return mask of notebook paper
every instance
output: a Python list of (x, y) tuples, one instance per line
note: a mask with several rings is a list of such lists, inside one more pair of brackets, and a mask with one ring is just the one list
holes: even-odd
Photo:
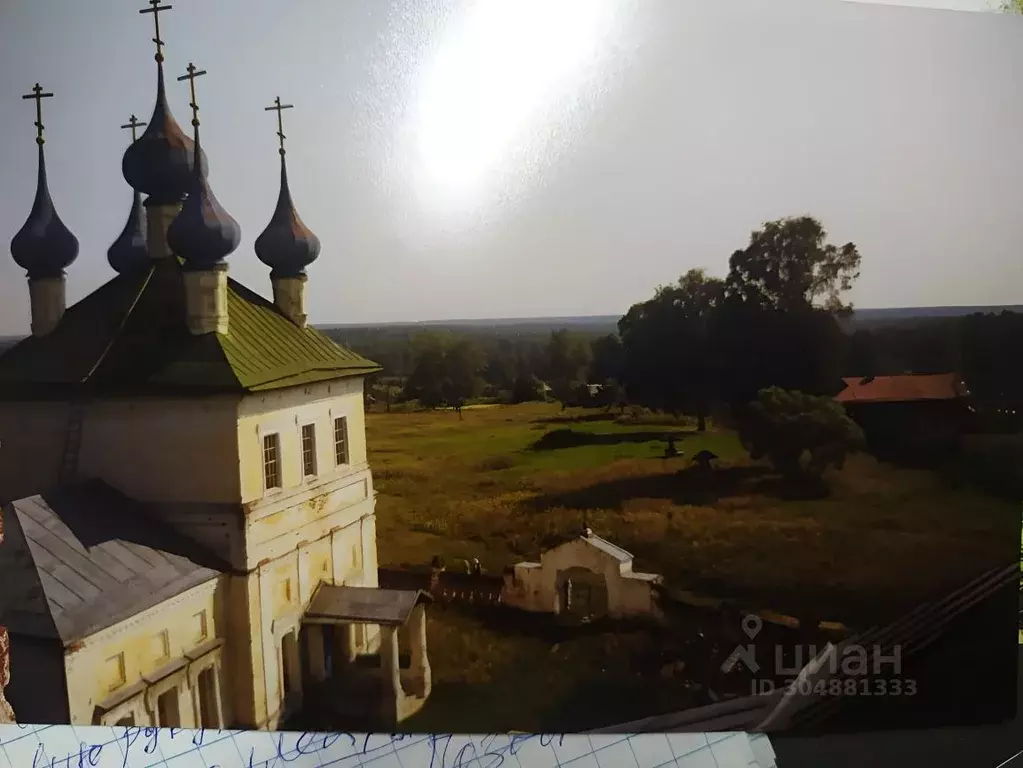
[(188, 768), (283, 768), (287, 766), (399, 768), (658, 768), (776, 768), (773, 749), (766, 735), (741, 733), (609, 735), (537, 735), (519, 734), (457, 735), (313, 733), (139, 728), (0, 725), (0, 768)]

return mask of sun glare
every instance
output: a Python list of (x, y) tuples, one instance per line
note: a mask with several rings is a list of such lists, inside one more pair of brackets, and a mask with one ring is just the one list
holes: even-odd
[(599, 80), (599, 67), (615, 25), (620, 0), (478, 0), (454, 17), (425, 61), (412, 103), (410, 132), (414, 139), (413, 171), (420, 199), (449, 213), (486, 206), (495, 196), (507, 197), (513, 184), (525, 182), (552, 159), (551, 136), (571, 130), (573, 96), (588, 97)]

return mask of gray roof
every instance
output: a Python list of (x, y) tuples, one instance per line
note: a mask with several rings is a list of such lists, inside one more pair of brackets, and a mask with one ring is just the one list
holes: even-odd
[(310, 620), (331, 620), (390, 625), (403, 625), (408, 619), (413, 609), (421, 602), (433, 600), (428, 594), (421, 590), (402, 590), (365, 587), (340, 586), (322, 583), (316, 589), (304, 617)]
[(779, 689), (769, 694), (755, 695), (725, 700), (709, 705), (691, 708), (680, 712), (654, 716), (623, 724), (593, 730), (589, 733), (617, 733), (698, 732), (754, 730), (772, 713), (782, 700), (784, 691)]
[(219, 575), (225, 567), (196, 544), (145, 514), (145, 507), (96, 481), (84, 485), (25, 498), (7, 504), (4, 509), (7, 538), (0, 546), (0, 620), (14, 633), (57, 639), (67, 645), (120, 622)]
[(630, 562), (633, 558), (632, 554), (621, 548), (591, 533), (582, 537), (584, 541), (621, 562)]

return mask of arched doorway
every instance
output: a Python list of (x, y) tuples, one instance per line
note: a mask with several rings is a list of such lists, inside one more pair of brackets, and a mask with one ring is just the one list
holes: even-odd
[(603, 574), (591, 571), (581, 567), (573, 567), (560, 573), (558, 579), (558, 591), (560, 606), (560, 613), (581, 619), (591, 619), (606, 615), (608, 611), (608, 599), (606, 579)]

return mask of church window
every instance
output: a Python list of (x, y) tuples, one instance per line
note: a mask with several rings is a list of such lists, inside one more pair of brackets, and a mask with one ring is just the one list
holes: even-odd
[(169, 632), (165, 630), (156, 635), (153, 639), (153, 656), (154, 660), (158, 661), (167, 660), (170, 656)]
[(347, 417), (339, 417), (334, 419), (335, 462), (339, 466), (349, 464)]
[(125, 659), (123, 653), (119, 653), (106, 660), (106, 675), (109, 689), (113, 690), (123, 685), (126, 681)]
[(353, 571), (358, 571), (362, 569), (361, 556), (361, 549), (359, 545), (354, 545), (352, 548), (352, 556), (351, 558)]
[(303, 470), (303, 476), (308, 477), (315, 476), (317, 472), (316, 467), (315, 424), (307, 424), (302, 426), (301, 431), (301, 439)]
[(206, 610), (198, 612), (194, 617), (196, 620), (196, 634), (195, 641), (198, 642), (206, 641), (208, 634)]
[(279, 435), (276, 434), (264, 435), (263, 442), (263, 462), (265, 486), (267, 490), (282, 487), (279, 455), (280, 453), (280, 446)]

